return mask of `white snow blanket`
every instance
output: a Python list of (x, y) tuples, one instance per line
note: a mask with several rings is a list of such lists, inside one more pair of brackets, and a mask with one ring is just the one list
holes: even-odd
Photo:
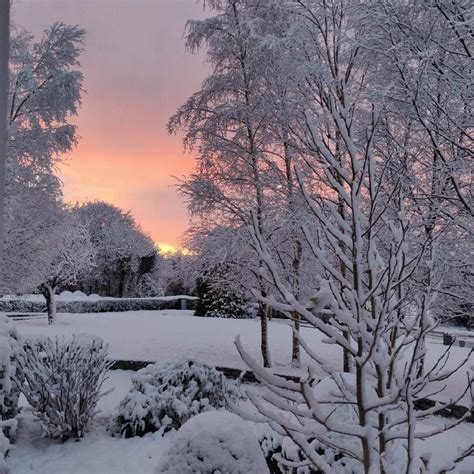
[(255, 433), (251, 425), (238, 416), (232, 413), (215, 411), (202, 413), (192, 418), (183, 425), (172, 441), (167, 451), (163, 454), (155, 474), (188, 474), (205, 473), (262, 474), (269, 473), (265, 460)]

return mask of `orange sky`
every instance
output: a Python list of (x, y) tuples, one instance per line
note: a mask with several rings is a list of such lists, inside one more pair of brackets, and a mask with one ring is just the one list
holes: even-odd
[(181, 137), (168, 137), (165, 126), (168, 118), (185, 99), (198, 88), (206, 72), (202, 58), (185, 53), (183, 35), (186, 19), (203, 17), (202, 7), (193, 0), (13, 0), (13, 21), (38, 34), (55, 21), (81, 25), (87, 32), (86, 50), (81, 59), (86, 91), (79, 116), (74, 119), (81, 139), (78, 147), (60, 170), (63, 181), (66, 200), (73, 202), (86, 200), (103, 199), (132, 212), (141, 225), (163, 249), (178, 246), (180, 237), (187, 227), (187, 214), (185, 206), (176, 193), (172, 176), (180, 176), (192, 170), (193, 156), (183, 154)]

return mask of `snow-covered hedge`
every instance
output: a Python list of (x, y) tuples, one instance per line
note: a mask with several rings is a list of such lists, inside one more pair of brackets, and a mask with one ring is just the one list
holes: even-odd
[(107, 348), (103, 341), (97, 338), (88, 339), (73, 337), (73, 340), (48, 339), (29, 343), (25, 343), (20, 363), (21, 380), (16, 380), (17, 386), (28, 402), (33, 408), (35, 414), (41, 422), (43, 434), (49, 437), (66, 439), (70, 437), (80, 438), (87, 428), (90, 421), (96, 413), (96, 405), (102, 395), (101, 391), (102, 385), (106, 378), (106, 372), (109, 366)]
[(17, 415), (19, 394), (12, 382), (16, 375), (17, 369), (17, 364), (16, 362), (20, 346), (18, 335), (13, 325), (2, 315), (0, 315), (0, 472), (7, 472), (4, 462), (4, 458), (10, 448), (15, 435), (16, 423), (15, 416)]
[(205, 411), (214, 410), (224, 407), (227, 402), (226, 397), (232, 396), (235, 392), (223, 374), (215, 369), (199, 362), (186, 360), (153, 364), (141, 369), (132, 380), (132, 388), (118, 406), (117, 425), (118, 430), (124, 437), (130, 437), (160, 430), (178, 429), (191, 417)]
[(244, 474), (262, 474), (269, 473), (266, 463), (251, 424), (246, 422), (236, 415), (223, 411), (198, 414), (185, 423), (173, 439), (168, 449), (161, 457), (155, 474), (168, 474), (221, 473)]
[[(60, 299), (56, 301), (57, 312), (68, 313), (91, 313), (134, 311), (149, 310), (180, 309), (181, 301), (179, 298), (165, 298), (161, 299), (139, 298), (110, 299), (84, 300), (65, 301)], [(46, 301), (17, 299), (5, 300), (0, 300), (0, 312), (17, 313), (41, 313), (46, 312)], [(195, 305), (195, 299), (187, 299), (187, 305), (188, 309), (193, 309)]]

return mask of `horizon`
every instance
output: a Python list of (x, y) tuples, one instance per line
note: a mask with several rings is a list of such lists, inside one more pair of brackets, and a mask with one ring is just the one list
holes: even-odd
[(192, 154), (184, 153), (181, 136), (169, 136), (166, 129), (167, 120), (190, 94), (198, 89), (206, 71), (202, 55), (192, 55), (185, 51), (184, 29), (187, 20), (204, 17), (201, 3), (187, 0), (138, 0), (131, 2), (124, 0), (113, 2), (106, 0), (83, 0), (75, 2), (56, 0), (13, 1), (12, 8), (12, 22), (30, 31), (38, 38), (44, 30), (57, 21), (69, 24), (77, 24), (86, 30), (85, 48), (80, 59), (85, 91), (78, 115), (71, 120), (78, 127), (79, 143), (59, 167), (60, 176), (64, 184), (64, 199), (71, 203), (98, 200), (106, 201), (132, 213), (144, 231), (148, 233), (163, 253), (172, 252), (180, 248), (180, 239), (189, 224), (186, 205), (176, 192), (174, 177), (182, 177), (192, 169), (194, 162)]

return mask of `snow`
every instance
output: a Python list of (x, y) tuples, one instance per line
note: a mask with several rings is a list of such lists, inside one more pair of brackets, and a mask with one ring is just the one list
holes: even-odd
[[(56, 296), (56, 301), (92, 301), (133, 300), (147, 300), (168, 301), (172, 301), (184, 299), (189, 300), (195, 300), (199, 298), (187, 295), (164, 296), (133, 298), (120, 298), (105, 296), (100, 296), (95, 294), (88, 295), (78, 290), (73, 292), (69, 291), (64, 291)], [(9, 301), (16, 301), (18, 300), (32, 302), (44, 302), (44, 296), (41, 294), (26, 294), (24, 295), (5, 295), (0, 298), (0, 300)]]
[[(143, 311), (89, 314), (58, 314), (57, 324), (48, 327), (46, 319), (40, 318), (16, 321), (14, 323), (23, 337), (64, 336), (68, 337), (74, 334), (88, 334), (98, 336), (108, 343), (111, 358), (121, 360), (159, 361), (177, 358), (193, 358), (210, 365), (246, 369), (234, 345), (236, 335), (241, 334), (242, 340), (254, 357), (259, 358), (260, 331), (258, 320), (244, 320), (198, 317), (193, 316), (193, 311), (162, 310), (160, 311)], [(288, 366), (291, 362), (291, 330), (288, 325), (275, 322), (269, 324), (269, 338), (273, 361), (280, 366)], [(319, 345), (321, 338), (313, 329), (303, 328), (301, 333)], [(324, 345), (324, 349), (333, 360), (337, 362), (339, 352), (336, 347)]]
[(138, 465), (142, 474), (152, 474), (161, 454), (168, 444), (168, 439), (155, 434), (146, 435), (142, 438), (123, 439), (118, 437), (112, 437), (109, 428), (115, 408), (131, 387), (131, 379), (135, 372), (118, 370), (109, 372), (109, 377), (103, 387), (106, 392), (111, 388), (115, 390), (103, 397), (98, 404), (100, 414), (85, 437), (78, 442), (72, 440), (65, 443), (42, 437), (39, 422), (35, 421), (25, 399), (20, 399), (24, 409), (19, 418), (18, 440), (8, 459), (8, 464), (13, 474), (49, 474), (53, 473), (84, 474), (129, 474), (137, 471)]
[(269, 472), (252, 425), (246, 422), (237, 415), (226, 412), (206, 412), (193, 417), (183, 425), (174, 438), (168, 449), (163, 455), (155, 474), (184, 474), (226, 472), (237, 474), (264, 474)]
[[(123, 360), (158, 361), (182, 358), (191, 358), (210, 365), (246, 369), (245, 365), (237, 351), (234, 344), (235, 337), (240, 334), (243, 345), (253, 358), (260, 360), (260, 336), (259, 319), (230, 319), (195, 317), (192, 311), (162, 310), (160, 311), (140, 311), (105, 313), (59, 314), (56, 325), (48, 326), (46, 318), (37, 318), (26, 320), (20, 320), (13, 322), (23, 337), (65, 336), (69, 337), (75, 334), (84, 334), (98, 336), (109, 344), (109, 354), (112, 359)], [(291, 330), (289, 325), (280, 320), (274, 320), (269, 323), (269, 343), (272, 360), (279, 372), (294, 373), (298, 370), (291, 369)], [(312, 328), (303, 327), (300, 332), (312, 349), (328, 360), (331, 367), (335, 369), (341, 369), (342, 358), (340, 350), (335, 346), (322, 342), (325, 338), (320, 332)], [(466, 385), (466, 369), (474, 364), (473, 354), (465, 370), (460, 371), (451, 377), (445, 392), (436, 395), (436, 399), (446, 401), (458, 395), (460, 389)], [(427, 345), (428, 350), (427, 361), (435, 361), (446, 349), (441, 340), (428, 338)], [(470, 354), (468, 349), (453, 346), (447, 368), (454, 366)], [(302, 350), (303, 364), (309, 360)], [(467, 403), (467, 394), (462, 401)]]
[[(244, 344), (253, 357), (259, 359), (259, 321), (195, 317), (191, 311), (164, 310), (117, 313), (83, 314), (59, 314), (56, 325), (48, 326), (46, 317), (12, 322), (23, 337), (66, 336), (77, 334), (100, 337), (108, 343), (111, 358), (118, 359), (161, 361), (189, 357), (211, 365), (246, 368), (232, 342), (239, 333)], [(129, 391), (134, 371), (111, 371), (103, 388), (115, 390), (99, 401), (98, 407), (101, 411), (90, 430), (80, 442), (60, 442), (42, 438), (39, 423), (34, 421), (29, 407), (25, 408), (19, 418), (18, 441), (8, 460), (12, 473), (50, 474), (55, 472), (73, 474), (129, 474), (137, 471), (137, 465), (141, 474), (153, 474), (171, 445), (175, 446), (178, 434), (171, 432), (163, 436), (157, 433), (126, 439), (112, 436), (111, 428), (116, 408)], [(463, 423), (452, 431), (440, 434), (429, 440), (416, 442), (418, 453), (429, 452), (435, 462), (442, 462), (456, 454), (458, 448), (474, 438), (474, 423)], [(269, 325), (270, 349), (279, 371), (290, 371), (291, 355), (290, 349), (291, 331), (289, 325), (274, 319)], [(321, 341), (325, 338), (317, 330), (303, 327), (302, 334), (313, 349), (330, 361), (334, 368), (340, 368), (341, 355), (338, 349)], [(428, 339), (428, 360), (432, 361), (446, 349), (439, 339)], [(445, 423), (446, 419), (434, 416), (417, 425), (420, 431), (428, 431)], [(465, 375), (459, 374), (448, 381), (448, 395), (455, 393), (465, 380)], [(451, 365), (470, 354), (465, 348), (453, 348)], [(458, 473), (474, 472), (474, 461), (470, 459), (464, 461)], [(221, 423), (213, 428), (219, 429), (226, 424)]]
[[(90, 432), (79, 442), (69, 441), (65, 443), (41, 437), (40, 425), (34, 419), (23, 398), (20, 403), (25, 407), (20, 417), (17, 442), (7, 461), (13, 474), (49, 474), (53, 473), (70, 474), (129, 474), (137, 472), (141, 474), (154, 474), (162, 456), (174, 440), (174, 434), (170, 433), (162, 437), (157, 433), (128, 439), (112, 437), (108, 428), (117, 405), (129, 390), (134, 372), (118, 370), (109, 372), (109, 377), (104, 386), (104, 391), (114, 387), (114, 391), (100, 399), (98, 407), (101, 411)], [(421, 452), (430, 452), (435, 461), (440, 462), (456, 454), (458, 446), (463, 446), (474, 437), (474, 423), (464, 423), (449, 432), (438, 435), (430, 440), (418, 442), (417, 449)], [(420, 429), (428, 429), (444, 423), (444, 418), (432, 417), (420, 424)], [(467, 459), (456, 473), (465, 474), (474, 472), (474, 461)]]
[(139, 465), (139, 472), (145, 474), (151, 474), (156, 466), (162, 451), (166, 448), (168, 441), (160, 436), (153, 434), (148, 435), (143, 438), (132, 438), (128, 439), (114, 438), (100, 425), (78, 442), (70, 441), (63, 443), (45, 438), (41, 438), (40, 431), (31, 414), (27, 412), (20, 417), (19, 439), (16, 444), (16, 448), (6, 462), (13, 473), (24, 474), (30, 473), (39, 474), (64, 473), (73, 474), (128, 474), (136, 472)]
[(132, 436), (141, 435), (149, 431), (178, 429), (190, 418), (202, 412), (223, 408), (226, 404), (226, 397), (230, 395), (230, 387), (222, 373), (207, 365), (189, 359), (182, 359), (152, 364), (140, 370), (132, 379), (133, 386), (125, 397), (120, 403), (117, 412), (119, 423), (117, 430), (125, 436)]

